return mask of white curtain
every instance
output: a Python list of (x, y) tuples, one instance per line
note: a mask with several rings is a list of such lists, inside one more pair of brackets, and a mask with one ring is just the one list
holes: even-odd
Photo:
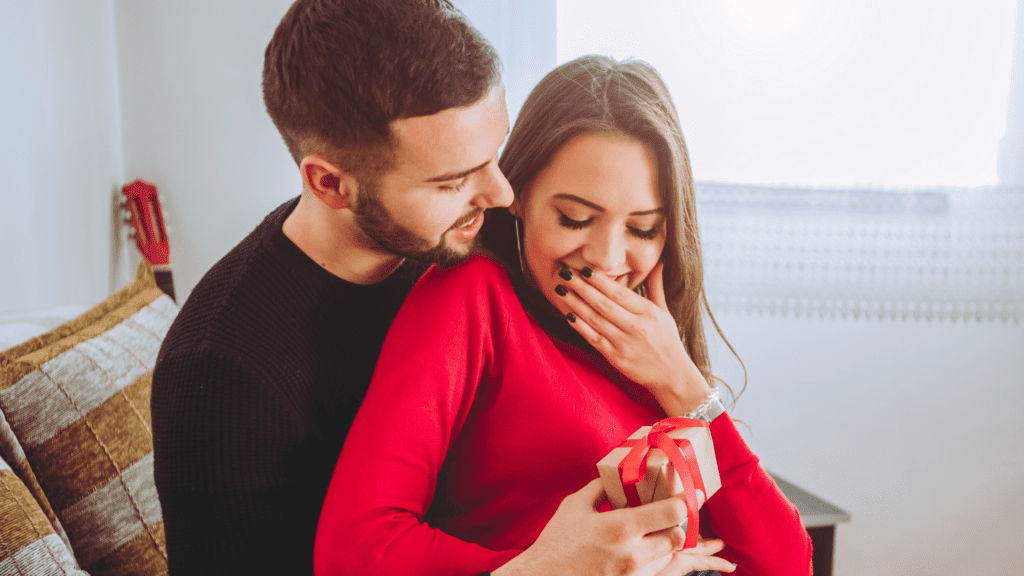
[(718, 311), (839, 317), (1020, 321), (1024, 316), (1024, 195), (1021, 152), (1024, 148), (1024, 67), (1016, 0), (965, 3), (954, 0), (715, 1), (639, 0), (626, 11), (610, 0), (558, 0), (558, 57), (560, 62), (591, 52), (652, 62), (669, 84), (683, 123), (697, 181), (709, 295)]

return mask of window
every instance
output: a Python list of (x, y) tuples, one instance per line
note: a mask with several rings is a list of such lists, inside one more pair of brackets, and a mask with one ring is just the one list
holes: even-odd
[(1010, 147), (1024, 135), (1009, 132), (1000, 163), (1000, 146), (1008, 126), (1017, 8), (1016, 0), (965, 3), (952, 0), (774, 0), (636, 0), (627, 5), (607, 0), (558, 0), (558, 62), (588, 53), (640, 58), (653, 64), (667, 81), (679, 111), (696, 176), (709, 298), (717, 311), (918, 319), (1024, 319), (1024, 192), (1010, 173), (1022, 156)]

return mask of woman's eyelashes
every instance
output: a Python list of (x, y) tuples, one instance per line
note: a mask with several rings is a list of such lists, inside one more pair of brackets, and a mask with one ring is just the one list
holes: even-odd
[[(570, 218), (559, 210), (559, 224), (564, 227), (573, 230), (581, 230), (593, 223), (594, 219), (593, 217), (582, 220), (578, 220)], [(628, 226), (627, 229), (631, 235), (643, 240), (652, 240), (658, 237), (660, 229), (656, 226), (649, 229), (644, 229)]]
[(559, 223), (564, 227), (574, 230), (579, 230), (584, 228), (593, 222), (594, 218), (590, 218), (583, 220), (575, 220), (570, 218), (563, 213), (559, 211)]
[(647, 240), (652, 240), (658, 237), (659, 233), (659, 229), (656, 227), (647, 230), (630, 227), (629, 226), (629, 230), (631, 234), (640, 239)]

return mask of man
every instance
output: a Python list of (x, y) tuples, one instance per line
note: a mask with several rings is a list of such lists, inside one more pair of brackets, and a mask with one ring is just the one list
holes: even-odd
[[(315, 529), (326, 489), (349, 427), (368, 386), (388, 326), (426, 262), (455, 263), (469, 254), (488, 207), (509, 205), (513, 194), (497, 166), (497, 152), (509, 128), (496, 52), (446, 0), (298, 0), (285, 15), (266, 50), (263, 84), (266, 107), (300, 169), (303, 195), (279, 207), (207, 273), (193, 291), (166, 338), (154, 374), (152, 405), (156, 482), (163, 510), (171, 574), (311, 574)], [(638, 569), (682, 544), (678, 525), (686, 515), (681, 501), (666, 502), (622, 513), (597, 514), (593, 507), (602, 492), (596, 483), (569, 497), (533, 547), (494, 574), (589, 574)]]

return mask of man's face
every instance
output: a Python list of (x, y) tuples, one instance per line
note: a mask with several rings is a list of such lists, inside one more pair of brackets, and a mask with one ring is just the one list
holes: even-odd
[(391, 170), (372, 182), (361, 184), (353, 210), (356, 222), (365, 234), (386, 252), (427, 262), (456, 263), (470, 254), (483, 221), (483, 209), (496, 206), (509, 206), (513, 197), (511, 188), (497, 166), (497, 152), (508, 131), (508, 119), (503, 86), (499, 85), (480, 101), (468, 107), (444, 110), (434, 115), (397, 120), (391, 125), (396, 139), (395, 161)]

